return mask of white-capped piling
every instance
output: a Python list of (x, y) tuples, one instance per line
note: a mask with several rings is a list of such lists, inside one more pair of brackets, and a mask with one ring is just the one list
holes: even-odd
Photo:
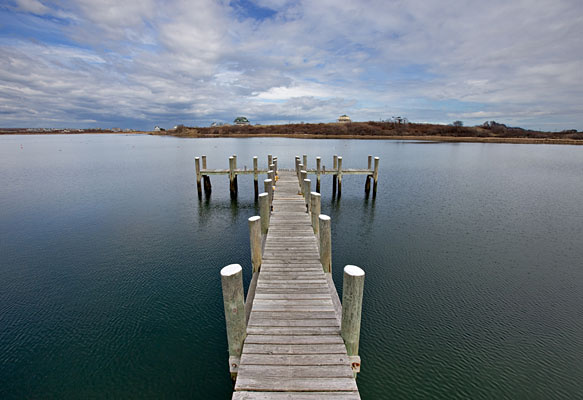
[(339, 156), (335, 155), (333, 157), (333, 168), (332, 185), (332, 196), (334, 196), (336, 195), (337, 185), (337, 171), (338, 161), (338, 157)]
[(201, 177), (200, 163), (200, 159), (199, 157), (195, 157), (195, 167), (196, 177), (197, 191), (199, 198), (202, 196)]
[(337, 159), (337, 179), (338, 183), (337, 187), (338, 193), (338, 197), (340, 197), (342, 193), (342, 157), (339, 156)]
[(259, 200), (259, 206), (261, 222), (261, 232), (264, 236), (267, 232), (269, 227), (270, 215), (269, 194), (266, 192), (259, 194), (258, 198)]
[(320, 193), (315, 192), (311, 192), (310, 197), (310, 202), (311, 222), (315, 236), (319, 238), (319, 222), (318, 218), (320, 214), (321, 210), (321, 197)]
[(242, 276), (242, 267), (238, 264), (230, 264), (221, 269), (221, 281), (223, 296), (228, 344), (229, 360), (231, 375), (234, 378), (238, 369), (244, 341), (246, 336), (246, 322), (243, 285)]
[(320, 193), (321, 172), (321, 157), (317, 156), (319, 157), (316, 157), (316, 192)]
[(300, 194), (304, 195), (304, 180), (307, 179), (307, 173), (305, 170), (301, 170), (300, 173), (300, 181), (299, 179), (300, 187)]
[(373, 182), (373, 197), (375, 197), (376, 196), (378, 179), (379, 161), (379, 157), (375, 157), (374, 160)]
[(262, 260), (261, 241), (262, 243), (261, 234), (261, 216), (253, 216), (248, 218), (250, 241), (251, 256), (253, 269), (253, 273), (259, 272), (261, 265)]
[(272, 180), (270, 179), (265, 179), (264, 182), (264, 191), (268, 193), (268, 201), (270, 210), (270, 212), (272, 208), (273, 194), (273, 189)]
[(325, 273), (331, 273), (332, 268), (331, 257), (331, 220), (329, 216), (320, 213), (319, 217), (319, 229), (320, 259), (323, 269)]
[(307, 155), (305, 154), (303, 154), (302, 158), (302, 162), (303, 164), (305, 169), (309, 168), (308, 167)]
[(343, 282), (342, 310), (341, 331), (341, 335), (343, 339), (349, 356), (357, 356), (358, 354), (361, 322), (362, 306), (365, 272), (360, 268), (353, 265), (346, 265), (344, 269)]

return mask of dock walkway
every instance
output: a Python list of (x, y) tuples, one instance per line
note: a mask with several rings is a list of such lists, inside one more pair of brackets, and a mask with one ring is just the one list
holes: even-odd
[(264, 248), (262, 262), (248, 324), (233, 396), (235, 400), (248, 399), (360, 399), (356, 382), (344, 342), (340, 334), (340, 303), (331, 279), (323, 270), (320, 260), (318, 242), (314, 234), (303, 197), (298, 194), (298, 180), (295, 172), (281, 170), (273, 199), (273, 209)]

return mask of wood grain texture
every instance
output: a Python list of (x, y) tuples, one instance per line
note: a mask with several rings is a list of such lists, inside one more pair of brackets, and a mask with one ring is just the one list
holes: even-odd
[(245, 340), (238, 372), (233, 399), (315, 399), (319, 398), (350, 399), (359, 399), (358, 390), (344, 342), (340, 335), (339, 300), (331, 276), (324, 273), (321, 262), (318, 239), (314, 234), (310, 214), (306, 213), (305, 199), (300, 194), (299, 182), (295, 172), (280, 171), (276, 189), (273, 198), (273, 210), (270, 217), (254, 299), (248, 321)]

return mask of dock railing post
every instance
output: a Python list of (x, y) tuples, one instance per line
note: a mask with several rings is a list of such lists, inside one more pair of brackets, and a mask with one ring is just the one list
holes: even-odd
[(272, 154), (268, 154), (267, 159), (268, 157), (268, 163), (267, 161), (268, 170), (270, 166), (273, 162), (273, 158)]
[(271, 180), (272, 187), (275, 186), (275, 182), (274, 171), (270, 169), (270, 170), (267, 171), (267, 178)]
[(277, 157), (274, 157), (273, 163), (274, 169), (273, 167), (276, 177), (278, 174), (278, 162)]
[(273, 192), (272, 180), (270, 179), (265, 179), (264, 182), (264, 189), (268, 194), (268, 200), (270, 212), (272, 210)]
[(376, 196), (378, 179), (379, 159), (379, 157), (375, 157), (374, 160), (373, 182), (373, 197), (375, 197)]
[(195, 157), (195, 167), (196, 177), (197, 189), (198, 197), (201, 198), (202, 196), (201, 178), (200, 165), (200, 159), (199, 157)]
[(304, 194), (304, 198), (306, 206), (306, 212), (310, 213), (311, 202), (310, 198), (311, 188), (311, 180), (309, 179), (304, 179), (304, 189), (303, 187)]
[(256, 201), (258, 198), (259, 193), (258, 182), (258, 171), (257, 173), (258, 167), (258, 157), (254, 155), (253, 160), (253, 169), (254, 189), (254, 197)]
[(300, 170), (299, 165), (301, 164), (299, 156), (295, 156), (295, 171), (298, 178), (299, 180), (299, 174)]
[(300, 191), (303, 196), (304, 194), (304, 180), (307, 179), (307, 173), (306, 171), (302, 169), (300, 172), (300, 178), (299, 182), (300, 186)]
[(201, 157), (202, 161), (202, 169), (205, 170), (207, 169), (207, 160), (206, 155), (202, 155)]
[(246, 336), (246, 322), (243, 285), (242, 276), (242, 267), (238, 264), (230, 264), (221, 269), (221, 283), (222, 287), (228, 344), (229, 362), (231, 377), (235, 378), (237, 374), (244, 341)]
[(251, 260), (252, 258), (253, 273), (259, 272), (261, 266), (262, 260), (261, 241), (262, 243), (261, 234), (261, 216), (253, 216), (248, 219), (250, 238)]
[(373, 157), (372, 155), (368, 155), (368, 158), (367, 169), (370, 170), (372, 169), (372, 157)]
[(360, 268), (353, 265), (346, 265), (344, 269), (343, 282), (342, 310), (341, 329), (341, 335), (344, 341), (354, 374), (360, 371), (360, 357), (358, 357), (359, 341), (361, 323), (362, 305), (364, 284), (365, 272)]
[(264, 236), (267, 232), (269, 227), (270, 217), (269, 194), (265, 192), (258, 195), (259, 200), (259, 206), (261, 222), (261, 232)]
[(305, 169), (307, 170), (308, 163), (307, 156), (306, 154), (303, 154), (302, 158), (303, 164)]
[(337, 180), (337, 173), (338, 157), (339, 156), (335, 155), (333, 157), (333, 172), (334, 170), (332, 178), (333, 179), (332, 184), (332, 196), (335, 196), (336, 194)]
[(316, 157), (316, 179), (317, 177), (316, 186), (316, 192), (320, 193), (321, 172), (321, 157)]
[[(212, 187), (211, 183), (210, 176), (203, 174), (202, 173), (203, 186), (205, 194), (205, 195), (209, 195), (212, 191)], [(206, 155), (201, 155), (202, 161), (202, 169), (204, 172), (207, 168), (207, 159)]]
[(314, 233), (317, 238), (319, 238), (319, 222), (318, 218), (320, 214), (321, 210), (321, 195), (316, 192), (311, 192), (310, 200), (311, 202), (311, 221)]
[(337, 188), (338, 192), (338, 197), (341, 197), (342, 189), (342, 157), (339, 156), (337, 160), (338, 164), (337, 175), (338, 184)]
[(331, 257), (331, 220), (329, 216), (320, 213), (319, 217), (319, 227), (320, 259), (323, 269), (325, 273), (331, 273), (332, 268)]
[(269, 166), (269, 170), (271, 174), (269, 178), (273, 180), (273, 185), (276, 186), (275, 173), (275, 166), (276, 165), (272, 164)]

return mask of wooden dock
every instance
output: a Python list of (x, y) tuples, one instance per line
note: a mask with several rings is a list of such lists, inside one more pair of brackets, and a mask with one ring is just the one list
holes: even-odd
[[(229, 337), (245, 338), (239, 360), (235, 357), (230, 359), (231, 371), (236, 378), (233, 399), (360, 399), (355, 377), (360, 368), (360, 359), (358, 355), (358, 333), (356, 339), (356, 349), (347, 342), (344, 325), (344, 318), (352, 322), (354, 311), (346, 316), (342, 316), (342, 307), (331, 277), (331, 255), (327, 272), (321, 260), (320, 237), (315, 235), (310, 214), (306, 210), (306, 198), (299, 194), (300, 188), (297, 172), (280, 170), (272, 201), (273, 207), (260, 261), (260, 269), (254, 276), (247, 300), (247, 312), (245, 334), (232, 335), (229, 330)], [(227, 302), (228, 283), (222, 282), (225, 299), (225, 313), (240, 312), (241, 299), (237, 306)], [(360, 302), (357, 306), (358, 332), (360, 328), (360, 310), (362, 298), (362, 285), (354, 297), (360, 296)], [(363, 274), (357, 276), (361, 286), (365, 275), (359, 268), (354, 267)], [(221, 274), (224, 279), (229, 279), (229, 274), (235, 274), (232, 270)], [(345, 292), (351, 293), (351, 289), (345, 287)], [(350, 357), (347, 348), (352, 349)], [(345, 286), (347, 281), (345, 268)]]

